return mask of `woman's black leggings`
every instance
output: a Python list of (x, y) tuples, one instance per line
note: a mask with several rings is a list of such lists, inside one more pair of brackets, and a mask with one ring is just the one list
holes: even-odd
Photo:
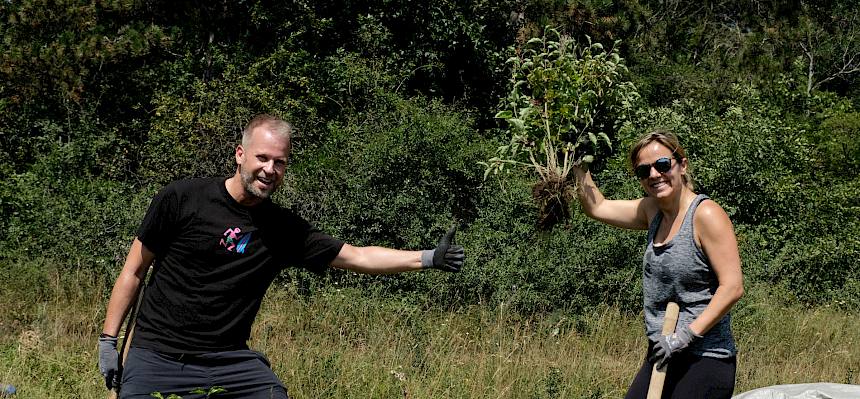
[[(724, 359), (709, 358), (683, 352), (672, 357), (668, 365), (662, 399), (728, 399), (732, 396), (735, 384), (736, 366), (736, 357)], [(635, 377), (624, 399), (646, 399), (653, 365), (646, 357), (644, 363)]]

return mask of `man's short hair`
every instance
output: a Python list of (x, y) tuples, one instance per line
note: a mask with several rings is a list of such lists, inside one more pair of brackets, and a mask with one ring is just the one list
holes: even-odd
[(242, 139), (242, 145), (246, 146), (251, 137), (253, 130), (261, 126), (265, 126), (272, 132), (286, 139), (289, 147), (291, 141), (291, 137), (294, 130), (293, 125), (279, 117), (268, 114), (260, 114), (253, 117), (243, 130)]

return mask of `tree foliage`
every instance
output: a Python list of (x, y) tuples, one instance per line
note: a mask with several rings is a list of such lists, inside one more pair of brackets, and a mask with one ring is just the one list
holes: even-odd
[[(0, 262), (38, 258), (37, 264), (104, 271), (106, 285), (117, 270), (152, 193), (175, 178), (233, 173), (231, 156), (243, 124), (261, 111), (283, 115), (299, 127), (286, 188), (278, 198), (330, 233), (357, 244), (388, 245), (412, 249), (429, 248), (452, 219), (458, 221), (469, 258), (464, 272), (456, 276), (421, 274), (374, 278), (335, 272), (327, 276), (286, 275), (313, 283), (333, 280), (399, 295), (504, 303), (524, 310), (581, 309), (600, 301), (637, 309), (642, 234), (601, 226), (563, 205), (570, 218), (548, 233), (534, 226), (535, 202), (528, 196), (536, 173), (517, 164), (565, 177), (569, 166), (586, 155), (594, 156), (593, 173), (608, 198), (633, 198), (642, 194), (623, 154), (640, 131), (657, 126), (675, 129), (687, 149), (699, 188), (727, 208), (738, 232), (747, 280), (772, 287), (799, 301), (860, 308), (858, 137), (857, 22), (854, 1), (791, 1), (689, 2), (656, 0), (592, 1), (529, 0), (525, 1), (248, 1), (180, 2), (154, 1), (18, 0), (0, 4)], [(507, 173), (483, 178), (478, 162), (496, 157), (491, 164)], [(511, 44), (520, 49), (508, 64)]]

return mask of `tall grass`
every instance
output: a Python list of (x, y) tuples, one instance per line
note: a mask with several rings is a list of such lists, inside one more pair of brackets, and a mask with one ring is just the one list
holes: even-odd
[(515, 315), (501, 306), (492, 309), (476, 306), (455, 310), (436, 309), (366, 298), (353, 291), (330, 292), (301, 301), (288, 291), (278, 291), (271, 296), (256, 325), (254, 346), (269, 354), (277, 370), (296, 397), (457, 397), (615, 397), (623, 395), (624, 385), (639, 364), (641, 357), (638, 320), (607, 308), (596, 309), (592, 314), (580, 316), (557, 314), (530, 316)]
[[(561, 311), (523, 316), (504, 307), (474, 305), (453, 309), (352, 290), (327, 289), (311, 296), (302, 295), (292, 286), (276, 286), (270, 291), (254, 327), (251, 347), (265, 352), (294, 398), (613, 398), (622, 397), (642, 359), (645, 345), (640, 316), (601, 305), (581, 315)], [(103, 398), (106, 392), (97, 369), (96, 336), (100, 328), (107, 294), (102, 277), (82, 272), (53, 272), (49, 264), (3, 265), (7, 271), (23, 267), (40, 268), (38, 287), (21, 283), (0, 293), (0, 383), (12, 383), (19, 389), (18, 398)], [(737, 392), (770, 385), (819, 381), (860, 384), (860, 314), (840, 312), (826, 307), (812, 309), (774, 304), (765, 288), (753, 287), (735, 313), (735, 332), (740, 349)]]

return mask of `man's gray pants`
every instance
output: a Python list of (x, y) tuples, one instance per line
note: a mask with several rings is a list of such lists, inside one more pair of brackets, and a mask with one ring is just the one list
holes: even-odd
[(234, 398), (261, 399), (288, 399), (287, 391), (272, 370), (266, 357), (258, 352), (250, 350), (238, 350), (194, 355), (161, 353), (147, 349), (132, 347), (128, 353), (123, 372), (120, 399), (152, 399), (151, 393), (159, 392), (164, 397), (174, 394), (186, 399), (208, 398), (206, 394), (195, 394), (190, 392), (201, 390), (206, 393), (216, 387), (220, 387), (227, 391), (211, 396), (220, 399)]

